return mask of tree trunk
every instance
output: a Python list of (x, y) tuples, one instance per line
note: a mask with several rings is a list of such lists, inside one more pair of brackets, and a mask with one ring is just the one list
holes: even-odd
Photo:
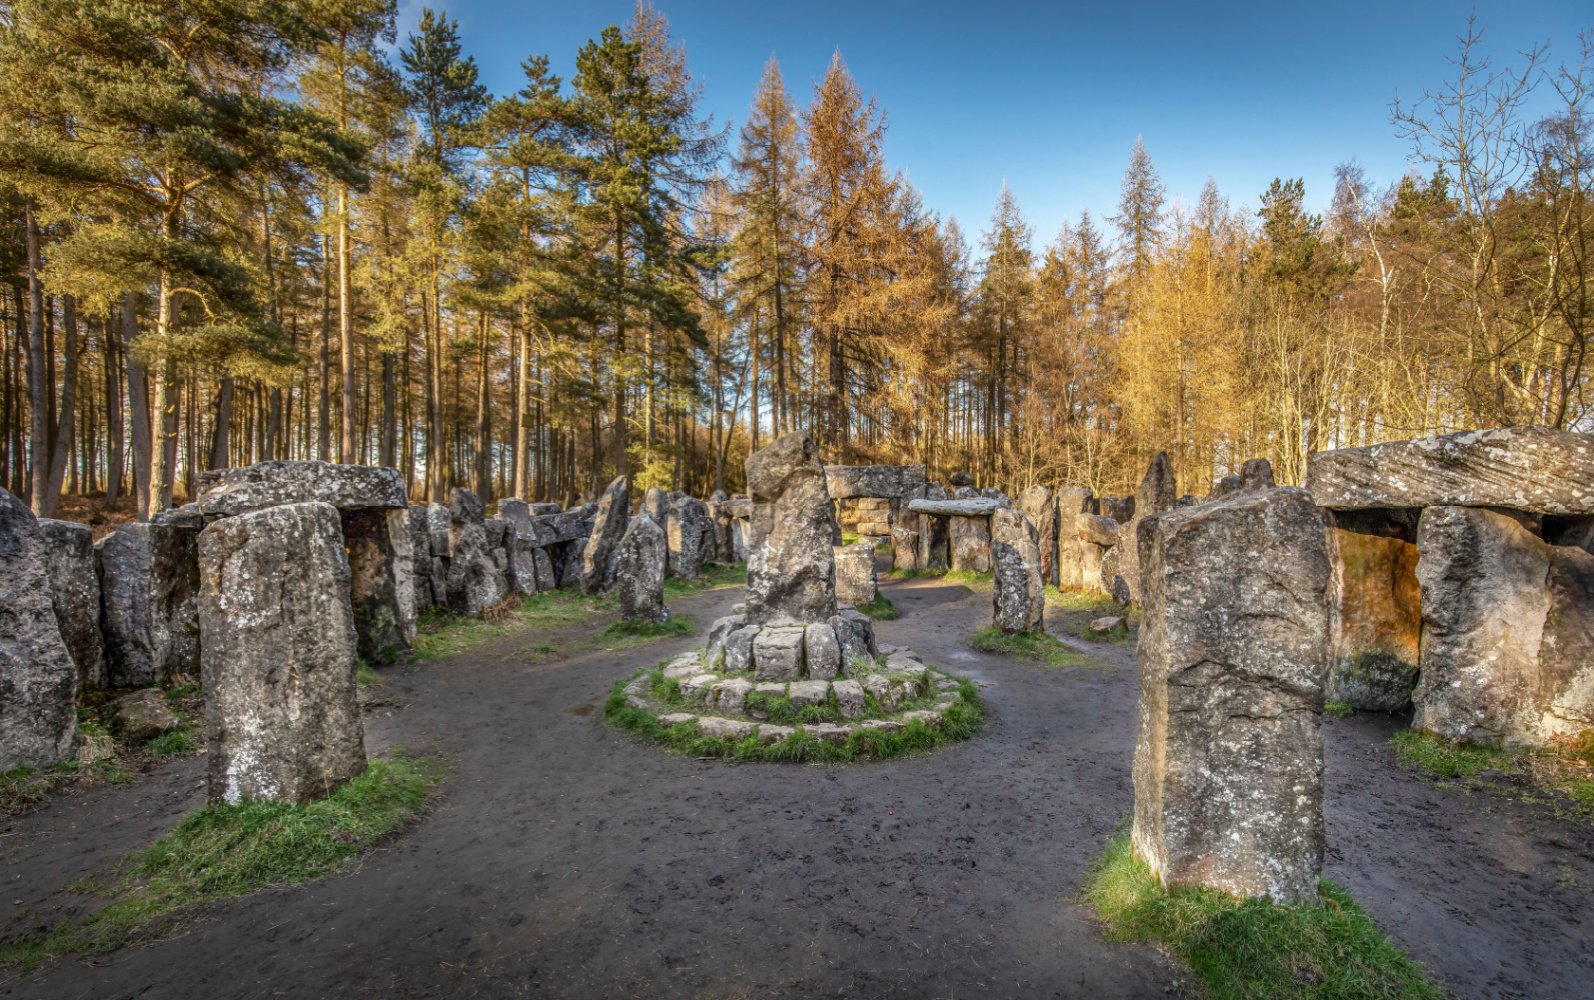
[(51, 464), (49, 441), (49, 400), (54, 390), (47, 382), (47, 363), (44, 330), (44, 299), (40, 271), (42, 265), (40, 257), (39, 232), (31, 200), (24, 201), (25, 246), (28, 295), (27, 375), (29, 392), (30, 440), (28, 468), (31, 475), (30, 493), (32, 509), (39, 516), (50, 516), (54, 510), (48, 499), (48, 470)]

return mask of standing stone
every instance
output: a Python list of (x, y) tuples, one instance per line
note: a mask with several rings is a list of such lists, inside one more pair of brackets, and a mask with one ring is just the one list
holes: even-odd
[[(918, 567), (929, 572), (946, 572), (950, 566), (950, 518), (919, 514), (921, 554)], [(932, 484), (926, 490), (924, 499), (943, 500), (948, 498), (945, 489), (938, 484)]]
[(1330, 529), (1331, 553), (1334, 559), (1333, 593), (1335, 610), (1331, 676), (1327, 696), (1363, 711), (1403, 711), (1410, 707), (1418, 675), (1422, 618), (1420, 588), (1417, 575), (1418, 551), (1414, 543), (1396, 535), (1334, 527)]
[(629, 479), (623, 475), (615, 478), (608, 486), (599, 500), (591, 532), (581, 556), (581, 589), (586, 595), (593, 596), (605, 591), (614, 580), (615, 567), (614, 560), (615, 550), (626, 529), (629, 518), (630, 490)]
[(660, 487), (650, 487), (645, 491), (642, 506), (642, 512), (654, 520), (660, 529), (667, 532), (671, 502), (669, 494)]
[(838, 602), (855, 606), (871, 604), (878, 594), (874, 551), (872, 546), (864, 541), (835, 549), (836, 579), (836, 598)]
[(713, 532), (706, 505), (696, 498), (683, 495), (673, 500), (666, 533), (669, 551), (669, 572), (671, 576), (682, 579), (697, 579), (711, 556), (713, 541)]
[(803, 623), (826, 620), (836, 612), (835, 571), (831, 540), (837, 529), (816, 444), (804, 433), (796, 432), (781, 437), (746, 459), (746, 476), (753, 503), (750, 521), (751, 549), (748, 561), (747, 613), (751, 622), (761, 623), (786, 615)]
[(1140, 599), (1139, 549), (1136, 542), (1139, 523), (1153, 514), (1174, 509), (1180, 504), (1170, 461), (1165, 453), (1159, 452), (1151, 463), (1134, 500), (1133, 509), (1134, 515), (1122, 528), (1113, 568), (1113, 577), (1104, 581), (1108, 591), (1123, 604), (1137, 603)]
[(1059, 536), (1059, 497), (1043, 486), (1032, 486), (1020, 493), (1017, 505), (1036, 530), (1040, 559), (1040, 571), (1043, 584), (1057, 585), (1059, 581), (1058, 558)]
[(661, 623), (669, 619), (669, 613), (664, 604), (664, 584), (667, 554), (665, 532), (650, 515), (630, 519), (616, 552), (615, 590), (618, 594), (622, 619), (629, 622)]
[(1096, 502), (1097, 508), (1096, 512), (1117, 522), (1121, 525), (1127, 525), (1133, 518), (1135, 511), (1135, 497), (1113, 497), (1100, 497)]
[(432, 574), (432, 556), (429, 523), (429, 509), (427, 505), (417, 504), (409, 507), (407, 521), (412, 553), (412, 603), (417, 615), (427, 610), (435, 604)]
[(46, 560), (45, 543), (34, 515), (17, 497), (0, 488), (0, 609), (0, 705), (0, 772), (26, 767), (44, 768), (70, 759), (77, 736), (75, 701), (78, 669), (62, 637), (52, 602), (52, 588)]
[(494, 558), (482, 503), (472, 490), (457, 488), (451, 490), (448, 508), (450, 519), (448, 541), (449, 556), (446, 571), (446, 602), (450, 610), (457, 615), (475, 617), (500, 604), (509, 596), (508, 580)]
[(1270, 461), (1265, 458), (1252, 458), (1243, 463), (1240, 471), (1241, 485), (1242, 489), (1273, 489), (1276, 485), (1273, 471)]
[(1140, 673), (1139, 733), (1134, 762), (1135, 811), (1132, 838), (1136, 850), (1166, 887), (1205, 886), (1243, 897), (1264, 896), (1281, 903), (1315, 901), (1324, 852), (1321, 714), (1328, 661), (1330, 564), (1323, 521), (1309, 493), (1296, 488), (1240, 493), (1226, 499), (1147, 516), (1139, 531), (1144, 613), (1137, 650)]
[(982, 573), (991, 571), (990, 516), (954, 516), (949, 518), (949, 539), (952, 570)]
[(1035, 541), (1033, 527), (1021, 513), (1010, 509), (1001, 509), (992, 514), (993, 623), (1006, 634), (1032, 634), (1042, 632), (1045, 599), (1039, 547)]
[(340, 512), (351, 577), (351, 597), (360, 656), (375, 666), (395, 662), (407, 653), (416, 633), (415, 585), (413, 578), (415, 560), (409, 528), (409, 514), (406, 508), (360, 508)]
[(841, 656), (841, 673), (852, 674), (854, 664), (860, 662), (866, 667), (872, 666), (874, 658), (879, 652), (873, 632), (872, 621), (864, 614), (853, 609), (843, 608), (828, 621), (836, 636)]
[(356, 682), (358, 656), (349, 570), (338, 512), (326, 502), (310, 502), (272, 507), (214, 522), (200, 535), (200, 620), (204, 639), (203, 674), (209, 754), (209, 795), (213, 802), (260, 800), (303, 803), (326, 795), (364, 770), (366, 764)]
[(79, 688), (102, 688), (105, 684), (104, 650), (100, 624), (100, 585), (91, 530), (87, 524), (40, 518), (38, 522), (50, 584), (50, 594), (62, 638), (77, 668)]
[(1421, 586), (1421, 669), (1414, 697), (1414, 727), (1450, 740), (1493, 746), (1543, 746), (1556, 736), (1577, 736), (1594, 730), (1594, 555), (1575, 547), (1549, 545), (1533, 535), (1516, 517), (1493, 511), (1448, 506), (1424, 509), (1418, 525), (1416, 574)]
[(1155, 513), (1172, 509), (1176, 506), (1179, 496), (1170, 460), (1165, 452), (1159, 452), (1152, 461), (1135, 497), (1135, 515), (1143, 518)]
[(108, 685), (119, 688), (159, 686), (172, 673), (195, 673), (199, 668), (197, 533), (192, 528), (146, 523), (125, 524), (96, 544), (101, 572), (101, 621)]

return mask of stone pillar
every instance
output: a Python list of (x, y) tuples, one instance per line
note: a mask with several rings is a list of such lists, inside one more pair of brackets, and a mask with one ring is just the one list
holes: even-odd
[(96, 546), (101, 573), (101, 624), (106, 657), (107, 684), (119, 688), (159, 686), (171, 673), (195, 673), (199, 667), (200, 644), (197, 611), (198, 573), (195, 530), (188, 527), (147, 523), (129, 523), (99, 541)]
[(1040, 571), (1043, 584), (1057, 585), (1059, 581), (1058, 559), (1059, 537), (1059, 503), (1060, 497), (1044, 486), (1033, 486), (1021, 492), (1017, 502), (1019, 508), (1035, 529), (1040, 558)]
[(859, 542), (852, 545), (836, 548), (834, 554), (836, 570), (836, 598), (839, 603), (856, 606), (872, 603), (878, 595), (874, 548), (869, 542)]
[(212, 801), (234, 803), (253, 799), (299, 803), (322, 797), (363, 771), (366, 762), (356, 688), (357, 646), (348, 563), (338, 511), (320, 501), (275, 506), (214, 522), (200, 535), (200, 620), (204, 641), (203, 674), (209, 747), (209, 793)]
[(1042, 633), (1045, 595), (1041, 570), (1042, 558), (1032, 525), (1024, 515), (1012, 509), (1000, 508), (991, 515), (992, 532), (991, 555), (994, 569), (993, 586), (993, 623), (1006, 634)]
[(991, 558), (990, 517), (986, 515), (970, 516), (953, 516), (949, 518), (950, 569), (957, 571), (983, 573), (991, 571)]
[(503, 602), (509, 595), (508, 578), (493, 557), (483, 505), (471, 490), (456, 488), (450, 492), (449, 555), (447, 566), (447, 605), (457, 615), (476, 617)]
[(583, 593), (592, 596), (604, 592), (614, 581), (614, 553), (629, 521), (630, 487), (628, 477), (620, 476), (610, 483), (599, 500), (590, 535), (581, 554), (580, 582)]
[(91, 530), (87, 524), (39, 518), (52, 602), (63, 640), (78, 669), (79, 688), (100, 688), (105, 686), (104, 650), (100, 624), (100, 585)]
[(1323, 752), (1320, 725), (1328, 660), (1330, 563), (1323, 520), (1306, 490), (1277, 489), (1246, 493), (1146, 517), (1138, 531), (1144, 614), (1137, 650), (1140, 674), (1139, 731), (1133, 770), (1135, 793), (1133, 844), (1166, 887), (1201, 885), (1244, 897), (1264, 896), (1282, 903), (1315, 900), (1323, 857)]
[(630, 519), (624, 535), (616, 549), (615, 589), (618, 595), (622, 619), (626, 621), (660, 623), (668, 620), (670, 614), (665, 606), (663, 588), (666, 570), (667, 553), (665, 532), (654, 518), (649, 515)]
[(0, 772), (24, 767), (43, 768), (71, 759), (77, 735), (75, 702), (78, 668), (62, 638), (55, 613), (43, 535), (31, 510), (15, 496), (0, 488), (0, 609), (0, 705)]
[(752, 623), (763, 623), (779, 616), (789, 616), (801, 622), (824, 621), (836, 613), (835, 574), (832, 539), (836, 531), (833, 508), (816, 444), (805, 434), (798, 431), (781, 437), (746, 459), (746, 476), (752, 499), (748, 569), (747, 616)]
[(715, 543), (706, 505), (695, 498), (683, 495), (672, 500), (666, 531), (669, 555), (668, 566), (669, 575), (682, 579), (697, 579), (711, 555)]

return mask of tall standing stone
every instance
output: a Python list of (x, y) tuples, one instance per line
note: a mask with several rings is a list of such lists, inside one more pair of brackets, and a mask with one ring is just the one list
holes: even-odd
[(952, 570), (979, 573), (991, 572), (991, 552), (990, 519), (988, 515), (952, 516), (948, 518), (949, 526), (950, 563)]
[(860, 542), (835, 549), (836, 597), (839, 603), (856, 606), (870, 604), (876, 599), (878, 582), (876, 573), (874, 548), (869, 542)]
[(746, 459), (746, 478), (753, 502), (750, 523), (747, 611), (750, 622), (761, 623), (786, 615), (802, 622), (826, 621), (836, 613), (835, 574), (832, 539), (837, 530), (832, 503), (828, 493), (824, 469), (813, 441), (805, 433), (795, 432), (779, 438)]
[(17, 497), (0, 488), (0, 620), (0, 772), (23, 767), (49, 767), (72, 757), (77, 732), (75, 702), (78, 671), (57, 624), (43, 538), (34, 515)]
[(1134, 499), (1133, 514), (1120, 534), (1121, 541), (1112, 560), (1114, 577), (1104, 581), (1108, 592), (1126, 604), (1140, 602), (1140, 581), (1139, 550), (1137, 543), (1138, 525), (1151, 515), (1173, 509), (1178, 505), (1179, 497), (1171, 464), (1166, 453), (1159, 452), (1153, 459)]
[(583, 593), (592, 596), (604, 592), (614, 580), (615, 565), (614, 560), (615, 550), (626, 529), (629, 518), (630, 486), (628, 477), (622, 475), (615, 478), (608, 486), (599, 500), (590, 535), (581, 554), (581, 586)]
[(669, 575), (682, 579), (697, 579), (701, 574), (703, 567), (711, 557), (714, 543), (713, 532), (706, 505), (696, 498), (682, 495), (672, 500), (666, 533), (669, 553)]
[(338, 511), (323, 501), (276, 506), (213, 522), (200, 536), (200, 620), (204, 639), (203, 674), (209, 754), (209, 793), (212, 801), (234, 803), (252, 799), (300, 803), (323, 797), (361, 772), (366, 762), (357, 696), (357, 645), (348, 565)]
[(1041, 571), (1041, 555), (1032, 524), (1019, 511), (1003, 508), (994, 512), (991, 519), (993, 578), (993, 622), (1005, 634), (1033, 634), (1043, 631), (1044, 601), (1044, 582)]
[(478, 617), (510, 596), (508, 578), (493, 556), (483, 505), (473, 491), (455, 487), (450, 493), (446, 601), (451, 611), (461, 616)]
[(101, 573), (101, 622), (106, 658), (107, 683), (112, 687), (123, 688), (159, 686), (172, 673), (193, 673), (199, 669), (200, 642), (197, 609), (198, 589), (197, 532), (187, 527), (147, 523), (129, 523), (100, 540), (96, 546)]
[(657, 623), (667, 621), (670, 614), (665, 606), (663, 588), (666, 570), (667, 550), (665, 533), (651, 516), (631, 518), (616, 551), (615, 590), (618, 596), (622, 617), (625, 621)]
[(1040, 556), (1040, 570), (1043, 583), (1056, 585), (1058, 580), (1059, 514), (1059, 496), (1046, 487), (1037, 485), (1028, 488), (1020, 493), (1017, 503), (1018, 507), (1035, 528)]
[(51, 589), (51, 598), (63, 640), (78, 669), (79, 688), (99, 688), (105, 685), (104, 649), (100, 623), (101, 595), (92, 532), (88, 525), (68, 521), (38, 519)]
[(1139, 732), (1133, 768), (1135, 796), (1132, 842), (1166, 887), (1205, 886), (1243, 897), (1265, 896), (1282, 903), (1315, 900), (1324, 853), (1322, 708), (1328, 663), (1330, 566), (1324, 523), (1309, 493), (1299, 488), (1241, 492), (1225, 499), (1148, 516), (1139, 527), (1144, 616), (1137, 647), (1140, 673)]
[(650, 487), (645, 491), (642, 506), (642, 512), (654, 520), (660, 529), (667, 532), (671, 503), (670, 495), (661, 487)]

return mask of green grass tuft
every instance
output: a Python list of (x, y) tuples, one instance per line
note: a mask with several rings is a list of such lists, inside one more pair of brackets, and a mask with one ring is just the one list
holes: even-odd
[(989, 589), (993, 586), (994, 574), (990, 572), (979, 573), (968, 570), (950, 570), (941, 577), (946, 583), (966, 586), (973, 590)]
[(185, 725), (146, 741), (145, 745), (154, 756), (165, 758), (187, 756), (196, 752), (200, 746), (196, 727)]
[(441, 777), (441, 765), (425, 759), (396, 758), (372, 761), (366, 772), (322, 800), (301, 807), (270, 802), (207, 806), (189, 815), (146, 850), (126, 860), (103, 893), (113, 898), (108, 905), (80, 921), (65, 922), (45, 933), (0, 944), (0, 964), (28, 971), (48, 960), (73, 953), (100, 954), (168, 932), (184, 915), (200, 905), (249, 894), (268, 887), (295, 885), (344, 870), (355, 857), (418, 816), (431, 789)]
[(885, 621), (896, 620), (899, 616), (899, 612), (893, 603), (882, 593), (877, 592), (875, 599), (865, 605), (860, 605), (855, 609), (877, 621)]
[(1324, 705), (1324, 714), (1336, 718), (1349, 717), (1355, 713), (1355, 708), (1348, 701), (1333, 699), (1328, 699)]
[(687, 616), (673, 616), (662, 622), (626, 621), (622, 620), (611, 623), (599, 633), (603, 639), (646, 639), (690, 635), (695, 627)]
[(686, 596), (700, 592), (723, 589), (746, 585), (746, 564), (726, 566), (711, 564), (703, 567), (698, 577), (690, 580), (668, 577), (663, 584), (666, 600)]
[(1081, 667), (1098, 667), (1103, 665), (1085, 654), (1072, 650), (1050, 635), (1044, 634), (1006, 634), (993, 625), (971, 634), (968, 645), (979, 651), (1016, 657), (1050, 668)]
[(1436, 778), (1451, 779), (1472, 777), (1486, 770), (1515, 771), (1511, 753), (1505, 750), (1452, 743), (1428, 734), (1412, 730), (1402, 730), (1393, 736), (1391, 742), (1401, 763), (1414, 767)]
[(1126, 832), (1114, 838), (1090, 875), (1083, 896), (1095, 907), (1110, 940), (1159, 942), (1189, 965), (1214, 1000), (1293, 998), (1392, 1000), (1399, 998), (1441, 998), (1445, 995), (1420, 966), (1391, 943), (1344, 889), (1326, 881), (1320, 882), (1320, 905), (1282, 907), (1265, 900), (1243, 901), (1211, 889), (1187, 888), (1164, 891), (1150, 868), (1133, 853)]
[(902, 580), (926, 579), (933, 578), (939, 579), (946, 575), (940, 571), (925, 569), (899, 569), (893, 568), (887, 572), (887, 576), (893, 579)]

